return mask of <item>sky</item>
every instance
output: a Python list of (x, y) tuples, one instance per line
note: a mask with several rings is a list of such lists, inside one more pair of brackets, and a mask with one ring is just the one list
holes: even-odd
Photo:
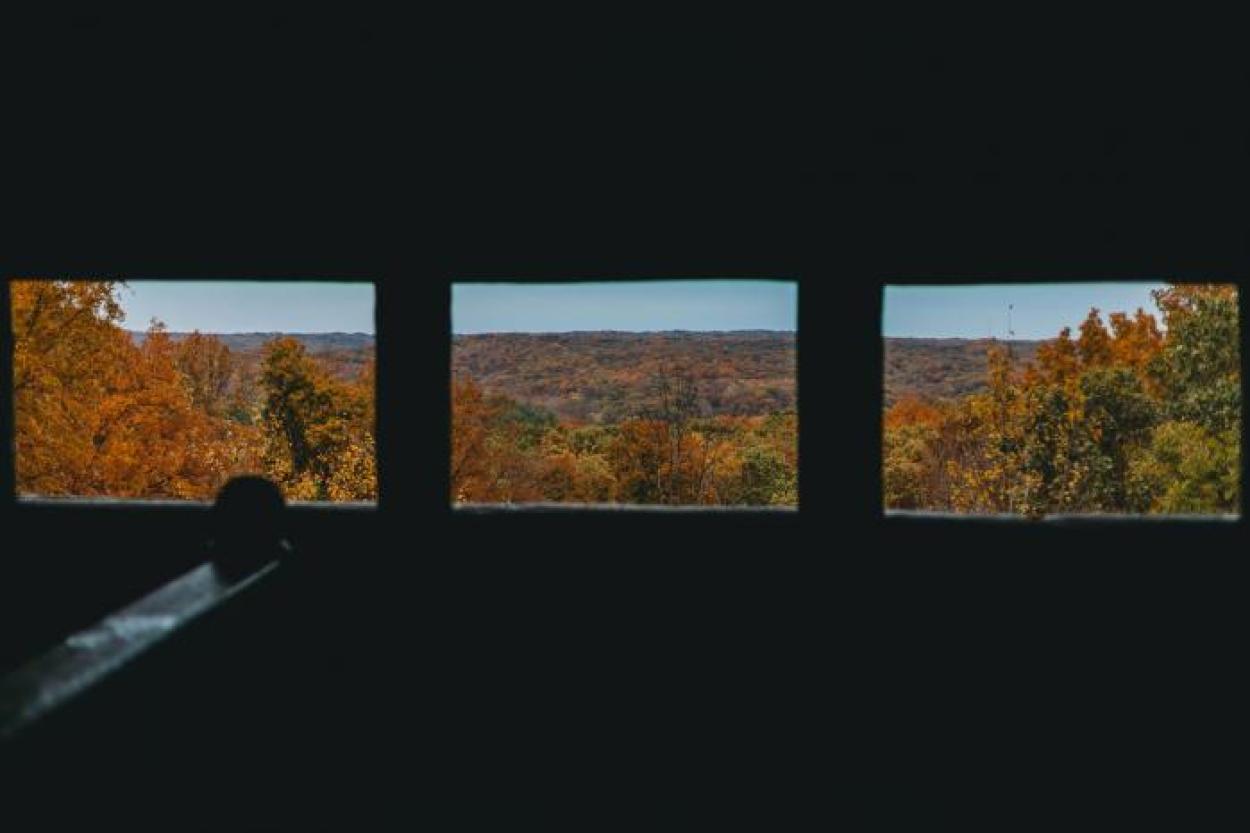
[[(1118, 282), (952, 285), (887, 285), (884, 294), (882, 332), (885, 337), (908, 337), (1009, 338), (1036, 340), (1054, 338), (1064, 326), (1072, 327), (1073, 335), (1092, 307), (1098, 307), (1105, 324), (1110, 312), (1135, 313), (1138, 307), (1154, 314), (1162, 327), (1162, 318), (1149, 292), (1166, 284), (1159, 282)], [(1011, 326), (1014, 336), (1008, 334), (1009, 304)]]
[(372, 283), (275, 281), (195, 281), (129, 280), (117, 293), (126, 316), (123, 326), (131, 330), (146, 330), (152, 317), (157, 317), (173, 332), (197, 330), (214, 333), (255, 332), (347, 332), (374, 333), (374, 287)]
[(662, 281), (608, 281), (581, 283), (459, 283), (452, 286), (452, 331), (457, 334), (496, 332), (562, 332), (584, 330), (648, 331), (653, 330), (797, 330), (797, 282), (777, 280), (666, 280)]

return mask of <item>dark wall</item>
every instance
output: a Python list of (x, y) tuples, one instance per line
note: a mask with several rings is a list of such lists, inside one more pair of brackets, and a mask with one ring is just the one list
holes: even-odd
[[(203, 801), (207, 817), (227, 818), (245, 803), (266, 819), (397, 814), (443, 828), (506, 820), (552, 824), (679, 827), (725, 817), (757, 827), (894, 827), (914, 820), (1023, 827), (1050, 818), (1054, 795), (1148, 804), (1162, 815), (1202, 800), (1169, 802), (1131, 777), (1198, 754), (1195, 738), (1218, 728), (1193, 693), (1228, 704), (1244, 526), (1063, 528), (886, 522), (879, 513), (880, 282), (892, 279), (1102, 279), (1147, 277), (1245, 280), (1243, 230), (1231, 215), (1184, 216), (1200, 195), (1179, 182), (864, 178), (837, 175), (681, 177), (440, 178), (401, 198), (321, 214), (306, 205), (271, 213), (215, 204), (203, 214), (234, 218), (228, 233), (206, 222), (64, 247), (49, 239), (11, 272), (205, 277), (347, 275), (378, 279), (381, 507), (364, 521), (296, 520), (299, 567), (183, 638), (24, 746), (23, 770), (32, 781), (78, 776), (97, 800), (116, 805), (120, 779), (136, 778), (150, 800)], [(796, 516), (452, 516), (447, 507), (448, 282), (460, 275), (531, 278), (779, 276), (800, 280), (801, 512)], [(5, 507), (4, 656), (22, 657), (198, 561), (199, 518), (120, 510), (69, 518)], [(1159, 715), (1185, 716), (1192, 735)]]

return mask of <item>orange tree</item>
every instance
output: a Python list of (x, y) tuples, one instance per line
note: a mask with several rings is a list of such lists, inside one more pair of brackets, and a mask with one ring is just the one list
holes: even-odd
[(209, 498), (231, 473), (253, 466), (249, 432), (228, 427), (197, 406), (176, 361), (176, 350), (155, 320), (140, 348), (121, 326), (123, 316), (115, 281), (20, 280), (11, 283), (14, 362), (15, 449), (18, 491), (28, 494), (139, 497)]

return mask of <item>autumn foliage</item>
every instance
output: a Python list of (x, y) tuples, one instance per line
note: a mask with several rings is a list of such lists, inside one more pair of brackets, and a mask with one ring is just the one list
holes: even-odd
[(621, 389), (621, 398), (634, 403), (618, 421), (589, 422), (559, 417), (552, 411), (485, 388), (467, 372), (456, 373), (452, 381), (451, 497), (454, 502), (515, 502), (616, 503), (682, 505), (797, 505), (797, 413), (791, 408), (756, 414), (709, 414), (708, 396), (699, 375), (688, 366), (671, 365), (657, 359), (649, 365), (649, 373)]
[(1031, 517), (1064, 512), (1227, 513), (1239, 511), (1241, 398), (1237, 287), (1223, 284), (1174, 284), (1153, 293), (1164, 327), (1151, 313), (1110, 313), (1108, 327), (1097, 308), (1090, 310), (1075, 339), (1068, 328), (1037, 347), (1034, 360), (1019, 365), (1010, 345), (990, 344), (985, 392), (939, 401), (905, 396), (883, 413), (883, 487), (886, 508), (1022, 514)]
[(277, 481), (290, 499), (335, 500), (376, 500), (372, 365), (351, 383), (336, 380), (293, 339), (276, 339), (264, 347), (259, 380), (217, 337), (194, 333), (176, 343), (155, 320), (139, 344), (121, 325), (124, 313), (117, 299), (116, 281), (19, 280), (10, 283), (14, 340), (14, 403), (17, 489), (21, 494), (210, 500), (231, 475), (259, 472)]
[(652, 405), (651, 380), (677, 366), (697, 385), (701, 415), (752, 416), (796, 408), (796, 333), (787, 331), (661, 332), (584, 331), (563, 333), (516, 333), (456, 334), (452, 341), (452, 375), (470, 377), (488, 390), (553, 414), (558, 421), (574, 423), (619, 424)]

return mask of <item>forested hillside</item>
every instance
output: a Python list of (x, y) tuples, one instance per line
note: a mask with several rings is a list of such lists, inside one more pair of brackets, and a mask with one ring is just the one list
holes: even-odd
[(696, 415), (759, 415), (795, 408), (796, 338), (793, 332), (761, 331), (701, 332), (675, 331), (641, 333), (600, 331), (544, 334), (509, 333), (453, 336), (452, 375), (467, 375), (490, 391), (551, 412), (561, 419), (600, 424), (618, 423), (646, 404), (648, 382), (661, 368), (681, 366), (697, 384)]
[(374, 443), (374, 367), (372, 343), (327, 339), (318, 355), (295, 338), (269, 333), (236, 353), (223, 338), (201, 333), (170, 335), (158, 321), (139, 337), (121, 327), (124, 316), (114, 281), (11, 281), (14, 352), (15, 439), (17, 487), (19, 494), (199, 499), (208, 501), (233, 474), (260, 473), (274, 480), (291, 500), (373, 500), (377, 494)]
[(1040, 341), (942, 338), (903, 338), (885, 337), (884, 342), (884, 396), (887, 407), (908, 396), (937, 400), (952, 399), (984, 391), (987, 386), (987, 348), (993, 344), (1009, 346), (1016, 361), (1029, 362), (1035, 358)]
[(611, 502), (645, 504), (797, 505), (798, 421), (795, 402), (796, 344), (793, 332), (741, 331), (735, 332), (578, 333), (461, 335), (453, 338), (451, 499), (457, 502)]
[[(1076, 338), (1068, 328), (1038, 346), (1028, 362), (999, 343), (983, 343), (986, 369), (981, 390), (950, 401), (922, 395), (902, 395), (884, 410), (883, 485), (886, 508), (1022, 514), (1033, 518), (1052, 513), (1124, 512), (1143, 513), (1235, 513), (1240, 511), (1241, 372), (1237, 286), (1226, 284), (1175, 284), (1153, 293), (1164, 326), (1151, 313), (1112, 312), (1105, 321), (1098, 309), (1091, 309)], [(928, 370), (912, 371), (905, 375), (926, 379)]]

